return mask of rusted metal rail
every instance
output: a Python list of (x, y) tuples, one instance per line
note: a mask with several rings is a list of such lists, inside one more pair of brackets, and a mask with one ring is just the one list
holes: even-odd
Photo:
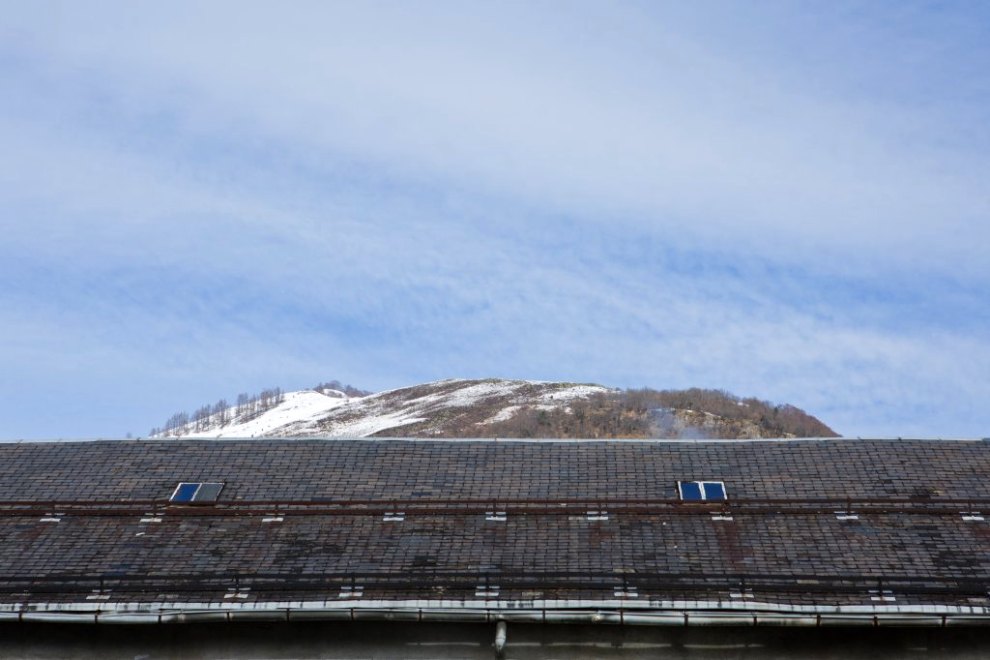
[(334, 572), (315, 574), (242, 573), (147, 575), (122, 575), (62, 574), (44, 576), (0, 575), (0, 593), (32, 594), (105, 592), (148, 593), (222, 592), (238, 589), (260, 592), (325, 592), (359, 584), (363, 591), (435, 592), (439, 589), (454, 597), (459, 592), (474, 592), (481, 585), (497, 585), (500, 590), (605, 590), (634, 588), (644, 592), (671, 593), (736, 591), (813, 594), (883, 593), (987, 597), (990, 578), (954, 577), (796, 574), (790, 575), (728, 573), (715, 575), (688, 573), (622, 573), (583, 571), (537, 572), (503, 571), (474, 572), (439, 571), (368, 572)]
[(171, 516), (208, 517), (227, 517), (269, 515), (274, 512), (304, 516), (348, 515), (353, 516), (378, 516), (401, 510), (405, 515), (450, 516), (480, 515), (496, 512), (512, 515), (582, 515), (588, 511), (602, 511), (611, 514), (660, 515), (803, 515), (845, 513), (870, 514), (947, 515), (990, 513), (990, 499), (851, 498), (833, 499), (737, 499), (714, 502), (689, 502), (673, 499), (622, 499), (598, 498), (564, 499), (414, 499), (338, 500), (241, 500), (208, 504), (174, 504), (161, 500), (90, 500), (0, 501), (0, 517), (48, 515), (54, 513), (71, 516), (130, 516), (151, 513), (166, 513)]

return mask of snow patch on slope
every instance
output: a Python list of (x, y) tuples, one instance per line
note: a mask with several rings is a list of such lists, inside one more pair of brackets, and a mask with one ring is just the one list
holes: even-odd
[(319, 392), (310, 390), (285, 393), (283, 402), (252, 418), (235, 418), (222, 427), (214, 421), (206, 431), (195, 432), (193, 425), (188, 425), (179, 436), (195, 438), (251, 437), (269, 436), (292, 437), (366, 437), (415, 424), (428, 424), (423, 433), (440, 433), (444, 424), (460, 415), (478, 414), (477, 406), (489, 416), (475, 426), (511, 419), (523, 407), (550, 409), (565, 407), (572, 401), (611, 390), (595, 385), (517, 380), (468, 380), (451, 379), (386, 391), (362, 397), (348, 397), (340, 391)]
[[(562, 407), (569, 410), (566, 404), (577, 399), (586, 399), (596, 394), (608, 392), (608, 388), (595, 385), (570, 385), (562, 388), (542, 392), (531, 403), (508, 405), (478, 425), (484, 425), (502, 422), (511, 420), (519, 411), (526, 407), (538, 410), (553, 410)], [(525, 381), (536, 386), (549, 384), (541, 381)]]
[(251, 437), (271, 435), (284, 428), (298, 426), (305, 428), (313, 424), (331, 410), (347, 403), (349, 399), (341, 393), (329, 395), (309, 390), (285, 393), (283, 402), (253, 418), (240, 421), (236, 418), (230, 424), (205, 431), (184, 433), (183, 437), (196, 438)]

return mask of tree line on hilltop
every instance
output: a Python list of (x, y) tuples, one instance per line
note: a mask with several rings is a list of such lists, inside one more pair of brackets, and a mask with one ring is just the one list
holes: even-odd
[(212, 405), (208, 404), (198, 408), (191, 414), (181, 411), (170, 416), (161, 428), (152, 428), (150, 435), (178, 435), (194, 432), (202, 432), (213, 428), (222, 427), (235, 420), (242, 422), (247, 421), (284, 402), (284, 392), (278, 387), (263, 390), (256, 394), (241, 393), (237, 395), (236, 404), (232, 406), (226, 399), (222, 398)]
[[(152, 428), (149, 435), (156, 436), (162, 435), (171, 436), (202, 432), (215, 428), (221, 428), (235, 421), (242, 423), (250, 420), (277, 406), (285, 400), (285, 394), (280, 387), (273, 387), (254, 394), (242, 393), (237, 395), (235, 404), (231, 405), (226, 399), (222, 398), (215, 403), (201, 406), (192, 413), (181, 411), (170, 416), (161, 428)], [(313, 390), (321, 393), (331, 390), (339, 391), (350, 397), (362, 397), (372, 393), (336, 380), (330, 380), (316, 385)]]
[(343, 393), (349, 397), (364, 397), (373, 393), (369, 391), (360, 389), (348, 384), (343, 384), (337, 380), (333, 380), (319, 384), (312, 389), (318, 392), (324, 392), (327, 390), (335, 390)]

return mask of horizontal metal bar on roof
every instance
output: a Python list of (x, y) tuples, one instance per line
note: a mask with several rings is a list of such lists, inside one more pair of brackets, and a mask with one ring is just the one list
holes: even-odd
[(641, 591), (688, 592), (740, 589), (768, 592), (818, 594), (867, 593), (869, 589), (890, 590), (899, 595), (916, 594), (936, 594), (986, 597), (990, 579), (967, 576), (842, 575), (704, 574), (687, 573), (655, 574), (582, 571), (534, 572), (506, 571), (471, 572), (438, 570), (423, 572), (405, 570), (400, 573), (382, 572), (342, 572), (311, 575), (228, 573), (224, 574), (126, 575), (101, 575), (69, 574), (38, 576), (0, 575), (0, 593), (88, 593), (94, 590), (136, 593), (159, 592), (207, 592), (249, 587), (252, 593), (269, 591), (286, 592), (326, 591), (357, 583), (365, 590), (426, 591), (441, 587), (450, 590), (475, 591), (479, 583), (497, 582), (501, 589), (552, 590), (613, 589), (617, 586), (634, 587)]
[[(157, 520), (166, 522), (171, 518), (227, 518), (269, 516), (272, 512), (267, 509), (232, 509), (172, 512)], [(767, 515), (802, 516), (817, 515), (835, 516), (835, 509), (773, 509), (740, 511), (732, 509), (720, 509), (717, 511), (729, 514), (723, 519), (732, 520), (736, 517)], [(349, 510), (289, 509), (279, 511), (280, 516), (305, 516), (310, 517), (323, 516), (380, 517), (385, 515), (386, 510)], [(920, 516), (943, 516), (958, 517), (961, 511), (953, 509), (875, 509), (857, 512), (861, 514)], [(608, 507), (613, 521), (616, 515), (630, 515), (653, 516), (662, 514), (678, 516), (711, 515), (712, 510), (694, 511), (664, 511), (653, 509)], [(405, 517), (416, 516), (448, 517), (484, 515), (484, 510), (422, 508), (406, 507)], [(516, 516), (580, 516), (588, 520), (607, 520), (604, 516), (598, 518), (586, 516), (586, 512), (530, 509), (523, 510), (507, 508), (505, 514)], [(142, 514), (130, 511), (95, 509), (91, 510), (69, 510), (60, 518), (83, 517), (128, 517)], [(0, 511), (0, 517), (36, 517), (41, 511)]]
[[(857, 497), (805, 498), (736, 498), (709, 502), (701, 501), (684, 501), (677, 498), (642, 498), (612, 497), (605, 495), (580, 498), (418, 498), (338, 499), (317, 497), (306, 499), (239, 499), (196, 507), (203, 508), (228, 506), (275, 506), (279, 505), (294, 506), (391, 506), (397, 503), (490, 505), (494, 503), (510, 505), (517, 504), (560, 504), (583, 506), (590, 503), (625, 504), (657, 504), (689, 507), (708, 506), (741, 505), (820, 504), (829, 506), (850, 503), (857, 505), (884, 504), (931, 504), (959, 506), (973, 504), (990, 505), (990, 498), (902, 497), (869, 498)], [(97, 499), (0, 500), (0, 507), (43, 505), (47, 506), (96, 505), (115, 505), (187, 507), (192, 505), (170, 503), (167, 498), (151, 499), (118, 499), (103, 500)]]
[(481, 515), (495, 508), (510, 514), (553, 515), (571, 515), (588, 507), (605, 508), (613, 513), (638, 514), (707, 515), (713, 512), (730, 512), (736, 515), (781, 514), (833, 514), (837, 510), (869, 514), (944, 515), (956, 516), (963, 512), (990, 510), (990, 499), (926, 499), (884, 498), (742, 499), (701, 502), (672, 499), (621, 499), (599, 498), (571, 499), (412, 499), (326, 501), (300, 500), (247, 500), (198, 505), (169, 504), (159, 500), (140, 500), (0, 501), (0, 516), (36, 516), (57, 507), (66, 514), (90, 516), (127, 516), (147, 513), (148, 508), (174, 515), (197, 517), (267, 515), (274, 511), (296, 515), (381, 515), (389, 511), (401, 510), (409, 514), (428, 515)]

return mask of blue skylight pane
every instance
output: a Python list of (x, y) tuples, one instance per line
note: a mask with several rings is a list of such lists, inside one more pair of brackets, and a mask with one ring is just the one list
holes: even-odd
[(703, 483), (705, 498), (707, 500), (725, 500), (726, 496), (723, 484), (718, 482), (705, 482)]
[(191, 502), (200, 484), (198, 483), (180, 483), (170, 501), (180, 503)]
[(681, 499), (685, 501), (700, 501), (703, 499), (700, 484), (696, 482), (680, 482), (681, 495)]

